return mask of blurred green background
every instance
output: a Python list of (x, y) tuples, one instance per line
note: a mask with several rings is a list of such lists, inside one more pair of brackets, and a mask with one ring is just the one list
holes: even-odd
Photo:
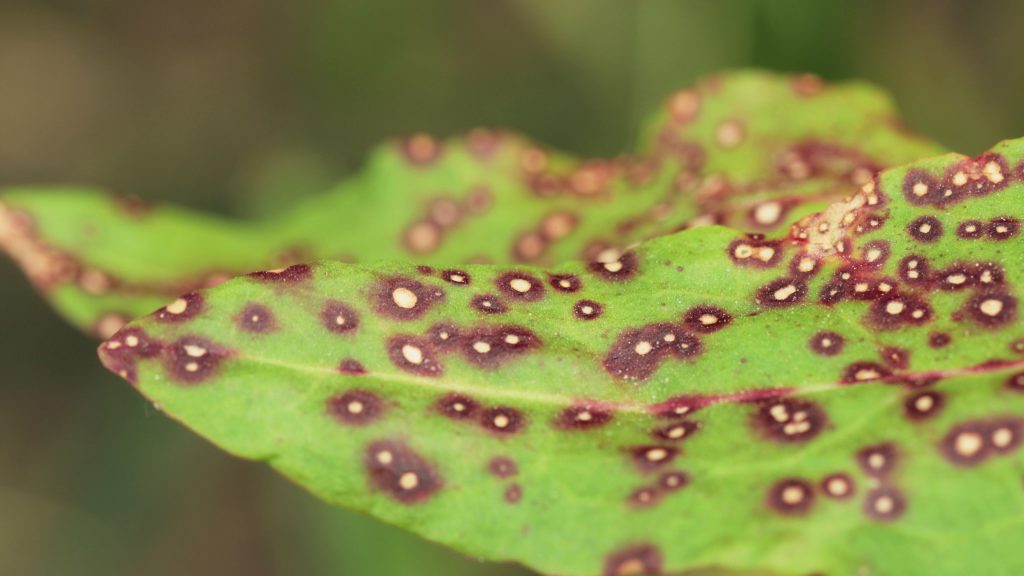
[[(584, 154), (613, 154), (630, 146), (639, 120), (673, 90), (720, 69), (747, 66), (817, 73), (828, 79), (865, 78), (892, 91), (912, 128), (956, 150), (975, 154), (1001, 139), (1024, 135), (1024, 67), (1018, 61), (1024, 50), (1024, 1), (729, 0), (673, 1), (522, 0), (273, 2), (269, 0), (134, 2), (119, 0), (3, 0), (0, 4), (0, 184), (76, 182), (236, 215), (263, 215), (320, 190), (357, 168), (369, 147), (389, 136), (423, 130), (447, 136), (480, 125), (504, 125), (557, 147)], [(63, 324), (31, 290), (10, 262), (0, 260), (0, 574), (23, 575), (522, 575), (523, 569), (474, 562), (363, 517), (328, 508), (262, 466), (229, 458), (153, 410), (131, 389), (99, 367), (92, 341)]]

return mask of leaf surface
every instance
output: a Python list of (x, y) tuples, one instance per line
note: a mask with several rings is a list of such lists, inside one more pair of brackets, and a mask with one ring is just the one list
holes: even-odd
[(546, 574), (573, 575), (672, 574), (707, 568), (803, 574), (916, 575), (1017, 574), (1024, 572), (1024, 491), (1020, 442), (1024, 431), (1024, 337), (1019, 308), (1023, 255), (1019, 216), (1024, 184), (1024, 140), (1007, 142), (977, 158), (945, 155), (883, 172), (852, 197), (800, 220), (788, 235), (764, 241), (726, 227), (702, 227), (654, 239), (603, 261), (542, 268), (520, 265), (471, 265), (457, 268), (331, 262), (251, 275), (187, 296), (126, 327), (99, 349), (106, 367), (130, 380), (164, 411), (235, 455), (266, 462), (327, 501), (364, 511), (480, 558), (519, 561)]
[(551, 264), (584, 257), (691, 226), (716, 222), (758, 232), (771, 232), (853, 191), (876, 169), (938, 153), (938, 147), (903, 131), (887, 96), (862, 83), (827, 87), (808, 76), (787, 77), (758, 72), (740, 72), (712, 78), (673, 96), (647, 126), (635, 153), (617, 158), (578, 159), (513, 134), (482, 130), (444, 142), (422, 134), (386, 144), (371, 154), (361, 172), (332, 191), (268, 222), (239, 222), (172, 207), (148, 207), (100, 192), (77, 188), (9, 190), (0, 199), (0, 246), (17, 260), (38, 288), (76, 325), (106, 338), (128, 319), (151, 311), (173, 296), (253, 270), (322, 259), (369, 262), (385, 259), (413, 259), (441, 265), (474, 262)]

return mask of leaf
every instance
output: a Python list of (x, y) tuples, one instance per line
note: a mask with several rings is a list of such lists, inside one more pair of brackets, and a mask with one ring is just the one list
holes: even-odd
[(662, 237), (602, 262), (551, 267), (473, 265), (454, 269), (395, 264), (324, 263), (250, 275), (186, 297), (123, 329), (99, 349), (106, 367), (128, 379), (164, 411), (235, 455), (264, 461), (329, 502), (359, 509), (480, 558), (519, 561), (544, 573), (565, 575), (658, 574), (713, 567), (791, 575), (821, 574), (908, 575), (1016, 574), (1024, 572), (1024, 492), (1020, 446), (1024, 427), (1024, 333), (1019, 310), (1022, 258), (1019, 199), (1024, 191), (1024, 140), (1017, 139), (974, 159), (950, 154), (885, 171), (856, 194), (800, 221), (787, 236), (764, 241), (724, 227), (704, 227)]
[(876, 168), (937, 153), (937, 147), (904, 132), (886, 95), (859, 83), (827, 88), (809, 76), (786, 77), (757, 72), (740, 72), (709, 79), (675, 95), (649, 124), (636, 155), (609, 159), (577, 159), (512, 134), (481, 130), (443, 142), (422, 134), (387, 144), (372, 153), (361, 173), (320, 198), (305, 203), (277, 219), (265, 222), (239, 222), (171, 207), (151, 207), (84, 188), (12, 189), (0, 199), (0, 246), (20, 263), (31, 280), (73, 324), (107, 338), (127, 320), (151, 311), (173, 296), (249, 271), (320, 259), (370, 262), (383, 259), (414, 259), (439, 264), (522, 261), (546, 264), (595, 255), (603, 250), (699, 224), (717, 222), (768, 233), (849, 193)]

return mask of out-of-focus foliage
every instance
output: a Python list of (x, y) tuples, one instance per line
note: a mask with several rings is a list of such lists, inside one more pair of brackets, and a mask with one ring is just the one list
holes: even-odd
[[(331, 3), (302, 6), (267, 1), (177, 2), (7, 0), (0, 13), (0, 185), (73, 182), (231, 215), (268, 216), (354, 172), (374, 144), (413, 130), (449, 136), (479, 125), (502, 125), (582, 156), (609, 156), (621, 150), (639, 121), (670, 91), (716, 70), (748, 66), (817, 73), (829, 79), (864, 78), (893, 92), (909, 125), (954, 149), (976, 153), (997, 139), (1024, 133), (1024, 111), (1015, 100), (1024, 88), (1024, 71), (1012, 58), (1024, 49), (1019, 29), (1024, 4), (1013, 0), (938, 3), (925, 1), (732, 1), (728, 2), (563, 0)], [(206, 443), (154, 413), (96, 366), (90, 340), (75, 333), (32, 292), (15, 266), (0, 258), (0, 296), (5, 304), (0, 342), (5, 401), (0, 406), (0, 572), (25, 575), (80, 574), (361, 574), (366, 573), (523, 574), (511, 568), (477, 564), (355, 515), (322, 506), (286, 482), (246, 464), (226, 460)]]
[(598, 257), (601, 253), (684, 228), (716, 223), (762, 234), (784, 229), (795, 219), (847, 196), (880, 168), (935, 153), (939, 147), (906, 133), (886, 96), (860, 83), (827, 88), (814, 76), (784, 77), (756, 71), (717, 75), (674, 95), (648, 123), (639, 151), (625, 157), (582, 160), (547, 150), (527, 139), (499, 131), (477, 130), (462, 138), (442, 141), (420, 134), (385, 145), (374, 152), (360, 174), (321, 197), (260, 223), (233, 222), (174, 208), (151, 208), (88, 189), (16, 189), (0, 195), (0, 247), (15, 258), (40, 290), (76, 325), (107, 337), (128, 320), (153, 310), (166, 299), (256, 269), (326, 258), (364, 262), (401, 258), (441, 265), (480, 262), (550, 263)]

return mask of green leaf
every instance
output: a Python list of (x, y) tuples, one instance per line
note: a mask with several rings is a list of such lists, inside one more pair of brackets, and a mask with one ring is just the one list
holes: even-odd
[(269, 222), (239, 222), (170, 207), (151, 208), (83, 188), (11, 189), (0, 199), (0, 246), (17, 260), (40, 290), (74, 324), (106, 338), (128, 319), (149, 312), (173, 296), (248, 271), (320, 259), (370, 262), (385, 259), (412, 259), (438, 264), (525, 262), (545, 264), (592, 256), (609, 247), (622, 246), (690, 226), (716, 221), (759, 232), (771, 232), (853, 191), (874, 169), (938, 153), (937, 147), (904, 132), (886, 95), (860, 83), (826, 88), (810, 76), (787, 77), (758, 72), (739, 72), (709, 79), (670, 98), (662, 111), (651, 120), (634, 156), (604, 159), (578, 159), (509, 133), (479, 131), (443, 142), (421, 135), (387, 144), (371, 154), (362, 171), (327, 194)]
[(544, 573), (571, 575), (670, 573), (710, 567), (791, 575), (822, 574), (918, 575), (1017, 574), (1024, 572), (1024, 492), (1020, 446), (1024, 427), (1024, 333), (1019, 308), (1024, 254), (1018, 217), (1024, 186), (1024, 141), (1018, 139), (974, 159), (950, 154), (885, 171), (851, 198), (801, 220), (786, 237), (763, 241), (725, 227), (704, 227), (662, 237), (600, 262), (553, 267), (471, 265), (454, 269), (395, 264), (321, 263), (259, 273), (184, 297), (121, 331), (99, 349), (103, 361), (170, 415), (235, 455), (265, 461), (328, 502), (358, 509), (483, 559), (519, 561)]

